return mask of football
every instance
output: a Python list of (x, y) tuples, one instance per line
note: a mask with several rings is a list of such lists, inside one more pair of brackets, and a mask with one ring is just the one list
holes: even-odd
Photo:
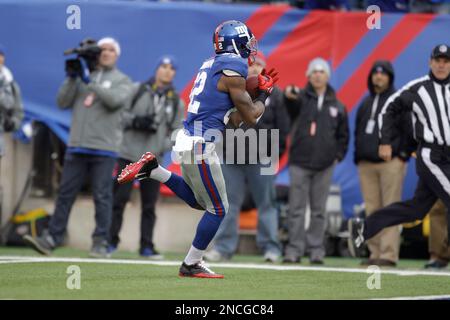
[(253, 101), (254, 100), (257, 98), (258, 94), (258, 76), (256, 75), (251, 75), (253, 76), (249, 76), (246, 81), (246, 90), (249, 94)]

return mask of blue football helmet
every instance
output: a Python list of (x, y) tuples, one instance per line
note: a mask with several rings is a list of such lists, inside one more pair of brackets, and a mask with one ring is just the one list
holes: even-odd
[(250, 29), (242, 22), (235, 20), (230, 20), (224, 22), (217, 26), (213, 35), (213, 43), (216, 54), (225, 53), (234, 53), (241, 56), (243, 58), (248, 58), (257, 54), (257, 41)]

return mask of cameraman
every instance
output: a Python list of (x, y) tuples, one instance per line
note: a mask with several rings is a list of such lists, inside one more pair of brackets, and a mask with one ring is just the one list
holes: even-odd
[[(87, 50), (82, 48), (78, 51), (81, 73), (73, 72), (73, 68), (68, 68), (67, 63), (73, 59), (66, 62), (67, 77), (59, 91), (57, 101), (60, 108), (73, 108), (69, 143), (66, 151), (62, 176), (54, 213), (49, 224), (49, 228), (41, 237), (35, 238), (27, 236), (23, 238), (39, 253), (49, 255), (55, 247), (61, 245), (68, 221), (70, 212), (77, 194), (81, 188), (86, 177), (90, 177), (95, 206), (95, 215), (96, 227), (92, 235), (93, 243), (90, 253), (90, 257), (107, 257), (108, 235), (112, 212), (112, 191), (113, 185), (112, 174), (120, 144), (122, 132), (120, 121), (122, 110), (131, 93), (132, 84), (128, 77), (118, 70), (115, 65), (120, 53), (120, 47), (117, 41), (111, 38), (103, 38), (98, 43), (98, 48), (91, 44)], [(86, 53), (99, 51), (98, 64), (85, 57), (96, 56)]]
[[(118, 164), (118, 173), (130, 162), (138, 161), (142, 154), (151, 149), (161, 162), (164, 153), (171, 148), (170, 136), (175, 129), (182, 127), (182, 120), (184, 113), (184, 104), (176, 92), (172, 82), (176, 74), (177, 64), (172, 56), (164, 56), (159, 59), (154, 76), (147, 82), (135, 85), (133, 92), (131, 104), (126, 110), (123, 117), (124, 130), (124, 138), (120, 150)], [(162, 259), (161, 255), (155, 250), (153, 242), (153, 231), (156, 219), (155, 212), (155, 205), (159, 194), (160, 182), (150, 179), (139, 181), (141, 196), (141, 207), (142, 211), (141, 224), (140, 255), (150, 259)], [(113, 215), (110, 233), (111, 238), (110, 245), (110, 252), (116, 250), (120, 240), (119, 235), (122, 224), (124, 209), (130, 197), (133, 184), (119, 184), (115, 181), (114, 188)]]
[[(4, 65), (5, 59), (5, 53), (4, 49), (0, 44), (0, 162), (1, 164), (1, 159), (4, 154), (4, 147), (3, 134), (6, 132), (11, 132), (19, 128), (23, 117), (23, 109), (20, 92), (18, 84), (14, 81), (13, 76), (9, 69)], [(1, 209), (3, 201), (3, 192), (2, 185), (0, 182), (0, 226), (1, 224)]]
[(14, 80), (12, 73), (4, 64), (5, 60), (5, 53), (4, 49), (0, 44), (0, 158), (3, 154), (3, 133), (13, 131), (18, 129), (23, 118), (23, 109), (19, 85)]

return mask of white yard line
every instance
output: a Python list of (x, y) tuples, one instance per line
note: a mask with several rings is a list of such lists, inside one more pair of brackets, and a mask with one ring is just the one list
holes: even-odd
[[(0, 256), (0, 264), (34, 263), (53, 263), (57, 262), (70, 263), (92, 263), (115, 264), (144, 265), (169, 266), (180, 266), (180, 261), (161, 261), (139, 260), (117, 259), (102, 259), (80, 258), (50, 257), (37, 257), (15, 256)], [(312, 271), (331, 272), (354, 273), (369, 273), (368, 269), (362, 268), (323, 267), (303, 266), (293, 266), (275, 265), (246, 263), (207, 263), (207, 266), (223, 268), (248, 269), (273, 270), (284, 271)], [(390, 274), (402, 276), (441, 276), (450, 277), (450, 272), (446, 271), (407, 270), (380, 269), (380, 274)]]
[(375, 299), (369, 299), (372, 300), (450, 300), (450, 295), (429, 295), (427, 296), (419, 296), (399, 297), (385, 298)]

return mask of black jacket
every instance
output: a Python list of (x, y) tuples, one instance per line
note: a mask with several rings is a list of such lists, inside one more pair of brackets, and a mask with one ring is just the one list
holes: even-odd
[[(255, 163), (248, 160), (255, 160), (259, 163), (261, 160), (259, 155), (271, 157), (271, 148), (273, 141), (271, 141), (271, 129), (278, 129), (279, 136), (278, 147), (278, 155), (280, 158), (286, 149), (286, 143), (289, 130), (290, 121), (284, 105), (283, 93), (276, 86), (271, 95), (266, 101), (266, 107), (263, 115), (255, 127), (257, 135), (257, 143), (249, 143), (249, 139), (245, 139), (245, 143), (240, 143), (236, 137), (234, 140), (234, 163), (241, 164), (253, 164)], [(224, 136), (224, 156), (227, 156), (227, 148), (233, 147), (232, 143), (232, 139), (227, 139), (227, 135), (225, 131)], [(267, 143), (263, 142), (260, 147), (260, 129), (267, 129)], [(240, 128), (245, 131), (249, 128), (245, 124)], [(234, 129), (229, 125), (227, 125), (226, 129)], [(261, 150), (259, 147), (267, 148), (267, 150)], [(267, 159), (263, 159), (263, 163), (267, 163)], [(250, 158), (250, 154), (253, 158)]]
[[(368, 77), (369, 96), (365, 97), (358, 108), (356, 117), (355, 134), (355, 146), (354, 161), (356, 164), (361, 160), (378, 163), (383, 161), (378, 155), (378, 149), (380, 140), (379, 131), (379, 115), (387, 99), (396, 91), (393, 85), (394, 79), (394, 74), (392, 66), (388, 61), (377, 61), (374, 65)], [(397, 116), (394, 130), (392, 143), (393, 157), (398, 157), (405, 161), (409, 159), (411, 153), (415, 148), (415, 142), (413, 138), (412, 118), (410, 112), (404, 112)], [(388, 73), (390, 79), (389, 88), (378, 96), (378, 101), (373, 118), (375, 125), (371, 133), (366, 132), (366, 128), (372, 116), (372, 107), (377, 95), (375, 92), (371, 76), (374, 70), (378, 66), (382, 66)]]
[[(349, 133), (347, 114), (344, 105), (338, 101), (334, 89), (328, 85), (325, 95), (323, 105), (321, 111), (318, 110), (318, 97), (310, 83), (301, 91), (297, 100), (293, 101), (285, 98), (286, 106), (291, 118), (291, 135), (292, 139), (290, 148), (289, 161), (290, 165), (295, 165), (312, 170), (322, 170), (332, 165), (335, 160), (341, 161), (345, 156), (348, 147)], [(316, 123), (316, 131), (314, 135), (311, 134), (311, 126)]]

